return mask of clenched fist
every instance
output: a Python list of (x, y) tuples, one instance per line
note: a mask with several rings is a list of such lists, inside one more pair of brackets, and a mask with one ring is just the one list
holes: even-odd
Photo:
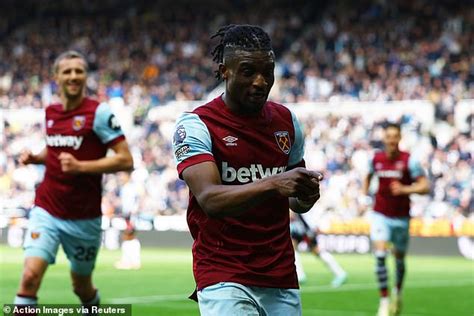
[(319, 183), (323, 178), (322, 174), (318, 172), (313, 171), (300, 167), (301, 168), (296, 168), (284, 173), (280, 174), (277, 179), (277, 189), (280, 194), (284, 196), (291, 197), (296, 197), (302, 201), (317, 200), (319, 197)]
[(80, 161), (77, 160), (72, 154), (64, 152), (61, 152), (58, 157), (61, 166), (61, 170), (65, 173), (72, 174), (79, 173), (80, 171)]
[(20, 164), (25, 165), (36, 163), (36, 156), (29, 150), (25, 150), (21, 152), (21, 153), (18, 160)]

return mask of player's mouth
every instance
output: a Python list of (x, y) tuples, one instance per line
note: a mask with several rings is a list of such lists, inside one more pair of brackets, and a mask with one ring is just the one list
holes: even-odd
[(80, 89), (82, 85), (78, 83), (68, 83), (67, 86), (68, 88), (75, 89)]
[(253, 93), (250, 93), (249, 96), (252, 100), (257, 101), (261, 101), (265, 100), (266, 96), (266, 93), (262, 92), (257, 92)]

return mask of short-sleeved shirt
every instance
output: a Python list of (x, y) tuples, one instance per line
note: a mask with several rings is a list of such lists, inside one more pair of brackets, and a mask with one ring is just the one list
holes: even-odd
[(391, 182), (398, 181), (404, 185), (410, 185), (419, 177), (424, 176), (424, 172), (419, 162), (406, 152), (400, 151), (396, 158), (390, 159), (385, 152), (381, 151), (376, 153), (369, 163), (369, 173), (375, 175), (378, 179), (379, 183), (375, 198), (374, 210), (389, 217), (409, 217), (410, 207), (410, 199), (408, 195), (395, 196), (391, 193), (390, 186)]
[[(265, 177), (286, 171), (291, 168), (304, 165), (303, 155), (304, 139), (298, 120), (285, 106), (267, 101), (259, 115), (252, 117), (235, 115), (225, 104), (221, 97), (217, 98), (189, 113), (184, 113), (177, 121), (173, 144), (179, 177), (187, 167), (206, 161), (214, 161), (219, 171), (223, 185), (244, 185)], [(289, 202), (287, 197), (275, 196), (260, 203), (238, 217), (211, 218), (206, 215), (191, 192), (186, 218), (194, 241), (193, 248), (193, 270), (198, 289), (220, 282), (236, 282), (244, 285), (279, 288), (299, 288), (294, 263), (294, 254), (289, 231)]]
[(101, 103), (85, 97), (80, 106), (70, 111), (65, 111), (62, 104), (51, 104), (46, 109), (46, 138), (47, 152), (45, 164), (46, 169), (43, 181), (36, 190), (35, 204), (43, 208), (53, 216), (64, 219), (82, 219), (93, 218), (101, 216), (101, 186), (102, 174), (67, 174), (62, 172), (60, 162), (58, 158), (61, 152), (71, 153), (77, 160), (95, 160), (105, 157), (108, 147), (124, 140), (124, 136), (120, 126), (110, 108), (106, 103)]

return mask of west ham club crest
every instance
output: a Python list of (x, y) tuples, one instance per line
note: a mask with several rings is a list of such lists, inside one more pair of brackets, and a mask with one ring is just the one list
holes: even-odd
[(289, 132), (287, 131), (279, 131), (274, 133), (276, 141), (280, 149), (286, 154), (290, 153), (291, 145), (289, 134)]
[(72, 122), (72, 127), (74, 131), (78, 131), (84, 127), (86, 119), (84, 115), (76, 115), (78, 116), (74, 116)]

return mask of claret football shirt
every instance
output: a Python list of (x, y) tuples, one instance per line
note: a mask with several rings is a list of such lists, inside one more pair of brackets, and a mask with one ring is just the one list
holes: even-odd
[[(268, 101), (258, 116), (252, 117), (236, 115), (228, 109), (221, 97), (217, 98), (191, 112), (183, 114), (177, 121), (173, 142), (173, 147), (179, 175), (188, 167), (206, 161), (212, 161), (218, 166), (223, 185), (244, 185), (265, 177), (277, 174), (298, 166), (304, 166), (304, 138), (299, 124), (295, 116), (284, 106)], [(283, 196), (275, 196), (250, 209), (239, 217), (211, 218), (206, 215), (190, 191), (187, 220), (194, 241), (193, 248), (193, 270), (198, 289), (220, 282), (235, 282), (250, 286), (281, 288), (299, 288), (294, 263), (294, 252), (289, 233), (289, 205), (288, 198)]]
[(404, 185), (410, 185), (419, 177), (424, 176), (424, 172), (419, 162), (407, 152), (400, 151), (398, 155), (391, 160), (384, 151), (378, 151), (369, 162), (369, 172), (378, 178), (378, 188), (375, 197), (374, 211), (378, 212), (389, 217), (410, 217), (410, 199), (409, 195), (395, 196), (391, 194), (390, 185), (392, 181), (398, 181)]
[(45, 163), (46, 167), (44, 178), (36, 191), (35, 205), (40, 206), (54, 216), (65, 219), (86, 219), (101, 216), (102, 174), (67, 174), (62, 171), (58, 157), (61, 152), (71, 153), (77, 160), (95, 160), (106, 156), (107, 148), (125, 139), (122, 130), (110, 108), (106, 103), (101, 103), (85, 97), (80, 106), (70, 111), (64, 111), (62, 104), (52, 104), (46, 108), (46, 136), (47, 154)]

